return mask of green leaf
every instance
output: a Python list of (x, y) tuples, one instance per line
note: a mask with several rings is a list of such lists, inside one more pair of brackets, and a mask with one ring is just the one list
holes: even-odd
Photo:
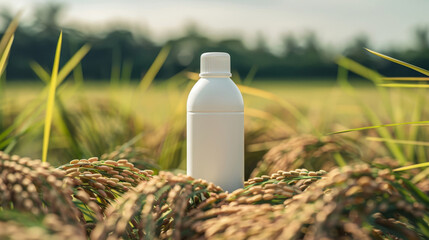
[[(409, 192), (410, 193), (417, 199), (421, 202), (423, 202), (427, 205), (425, 206), (429, 206), (429, 197), (413, 184), (407, 179), (403, 178), (400, 179), (403, 181)], [(395, 169), (394, 171), (396, 171)]]
[(59, 85), (71, 72), (81, 61), (91, 49), (91, 45), (89, 44), (85, 44), (71, 57), (58, 73), (57, 85)]
[(390, 127), (397, 126), (408, 125), (421, 124), (425, 124), (425, 125), (429, 124), (429, 121), (418, 121), (414, 122), (410, 122), (398, 123), (388, 124), (373, 126), (364, 127), (345, 130), (329, 133), (327, 135), (339, 134), (344, 133), (358, 131), (380, 128), (385, 127)]
[(419, 146), (429, 146), (429, 142), (416, 141), (408, 140), (390, 139), (383, 138), (371, 137), (369, 137), (365, 138), (370, 141), (385, 142), (392, 142), (400, 144), (418, 145)]
[(146, 91), (147, 90), (161, 68), (165, 61), (171, 49), (171, 45), (167, 45), (162, 48), (160, 52), (152, 64), (147, 72), (141, 80), (138, 88), (142, 91)]
[(381, 79), (384, 77), (378, 73), (377, 72), (366, 67), (348, 58), (344, 57), (340, 57), (337, 61), (337, 64), (342, 67), (359, 75), (372, 81), (376, 84), (377, 84), (381, 83)]
[(50, 79), (50, 74), (38, 63), (34, 61), (31, 61), (30, 64), (30, 66), (33, 71), (41, 80), (47, 84), (49, 83)]
[(369, 49), (365, 48), (366, 50), (375, 55), (383, 58), (392, 62), (402, 65), (406, 67), (414, 70), (423, 74), (427, 76), (429, 76), (429, 71), (427, 70), (413, 65), (402, 61), (388, 56), (374, 51)]
[(58, 41), (56, 51), (53, 68), (51, 76), (50, 86), (48, 96), (46, 111), (45, 122), (43, 142), (42, 157), (42, 161), (46, 163), (49, 142), (50, 132), (52, 121), (53, 110), (55, 101), (55, 97), (57, 82), (59, 64), (61, 51), (62, 39), (62, 33), (61, 31)]

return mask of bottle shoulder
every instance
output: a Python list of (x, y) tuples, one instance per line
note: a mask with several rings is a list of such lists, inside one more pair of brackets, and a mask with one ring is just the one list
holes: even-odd
[(242, 112), (244, 108), (243, 99), (239, 89), (230, 78), (200, 78), (194, 86), (189, 94), (187, 104), (187, 110), (191, 112)]

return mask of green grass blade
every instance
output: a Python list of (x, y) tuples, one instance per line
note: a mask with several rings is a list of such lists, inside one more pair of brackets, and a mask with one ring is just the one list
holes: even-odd
[(59, 85), (72, 71), (81, 61), (87, 54), (90, 50), (91, 49), (91, 45), (89, 44), (85, 44), (73, 55), (61, 69), (58, 74), (57, 85)]
[(71, 119), (68, 117), (72, 115), (65, 109), (64, 105), (59, 97), (57, 97), (56, 100), (56, 107), (55, 109), (57, 114), (55, 118), (55, 126), (62, 132), (63, 136), (69, 144), (69, 151), (72, 152), (73, 156), (83, 156), (83, 152), (80, 147), (79, 142), (79, 138), (76, 133), (76, 129), (75, 129)]
[(382, 80), (389, 81), (429, 81), (429, 78), (427, 77), (385, 77), (383, 78), (382, 79)]
[(346, 162), (339, 152), (335, 152), (333, 156), (335, 160), (338, 165), (338, 166), (343, 167), (347, 166), (347, 163)]
[(366, 140), (380, 142), (392, 142), (400, 144), (414, 145), (421, 146), (429, 146), (429, 142), (415, 141), (411, 140), (407, 140), (391, 139), (382, 138), (372, 137), (367, 137)]
[(128, 86), (130, 81), (131, 81), (131, 77), (133, 68), (133, 61), (130, 59), (128, 59), (124, 61), (121, 72), (121, 76), (120, 81), (121, 79), (121, 85), (126, 86)]
[(81, 64), (80, 62), (74, 69), (73, 72), (73, 78), (76, 85), (76, 87), (80, 87), (83, 83), (84, 82), (84, 78)]
[(407, 166), (394, 169), (393, 171), (404, 171), (418, 168), (429, 167), (429, 162), (424, 162), (426, 163), (421, 163)]
[(31, 61), (30, 64), (30, 66), (33, 71), (41, 80), (47, 84), (49, 83), (50, 79), (50, 75), (41, 65), (34, 61)]
[(111, 76), (110, 82), (110, 86), (114, 89), (117, 87), (120, 79), (121, 71), (121, 53), (120, 49), (116, 48), (113, 49), (112, 58), (111, 72), (110, 76)]
[(423, 74), (427, 76), (429, 76), (429, 71), (427, 70), (413, 65), (402, 61), (388, 56), (374, 51), (369, 49), (365, 48), (366, 50), (375, 55), (383, 58), (390, 61), (401, 65), (414, 70)]
[[(381, 125), (382, 121), (374, 111), (358, 97), (351, 84), (348, 83), (347, 74), (340, 71), (342, 68), (353, 72), (372, 81), (377, 87), (377, 91), (379, 92), (381, 97), (382, 103), (388, 114), (390, 119), (394, 119), (395, 116), (392, 104), (390, 103), (388, 94), (384, 88), (378, 87), (377, 84), (381, 83), (383, 76), (372, 70), (352, 60), (345, 57), (340, 57), (337, 62), (340, 68), (339, 71), (339, 82), (343, 88), (344, 88), (355, 97), (362, 109), (364, 113), (373, 126)], [(391, 142), (387, 142), (386, 146), (390, 151), (396, 160), (403, 164), (407, 162), (404, 154), (401, 148), (395, 143)], [(386, 138), (392, 138), (391, 133), (384, 128), (378, 128), (377, 132), (381, 137)]]
[[(67, 62), (61, 69), (58, 74), (57, 81), (57, 86), (79, 65), (81, 60), (84, 58), (91, 48), (90, 44), (86, 44), (80, 48)], [(34, 61), (30, 61), (30, 66), (37, 76), (46, 83), (49, 83), (51, 78), (50, 74), (49, 74), (41, 65)]]
[[(414, 106), (411, 116), (410, 121), (416, 121), (420, 120), (423, 116), (426, 98), (426, 89), (419, 89), (414, 93), (415, 97), (413, 102)], [(425, 152), (424, 146), (419, 146), (417, 147), (413, 145), (406, 145), (405, 149), (408, 159), (414, 159), (418, 161), (416, 163), (426, 162), (426, 157), (422, 156), (421, 153)], [(415, 127), (411, 128), (410, 127), (407, 139), (413, 141), (417, 141), (420, 137), (422, 132), (420, 126)]]
[(55, 101), (55, 95), (57, 84), (58, 71), (61, 51), (62, 39), (62, 33), (61, 31), (58, 41), (56, 51), (53, 68), (52, 72), (48, 97), (46, 111), (43, 142), (42, 157), (42, 161), (46, 163), (49, 142), (50, 132), (52, 121), (53, 110)]
[(407, 122), (401, 123), (385, 124), (381, 125), (364, 127), (351, 129), (345, 130), (329, 133), (327, 135), (339, 134), (344, 133), (358, 131), (366, 130), (371, 129), (381, 128), (386, 127), (392, 127), (396, 126), (409, 125), (419, 124), (429, 125), (429, 121), (417, 121), (415, 122)]
[(363, 77), (372, 81), (376, 84), (377, 84), (381, 83), (381, 79), (384, 77), (378, 73), (377, 72), (366, 67), (348, 58), (344, 57), (340, 57), (337, 61), (337, 64)]
[(141, 80), (138, 87), (141, 91), (146, 91), (149, 87), (159, 71), (164, 63), (169, 54), (171, 47), (170, 45), (167, 45), (163, 47), (154, 61), (147, 72)]
[(0, 62), (0, 77), (2, 76), (5, 69), (7, 59), (9, 55), (12, 44), (14, 39), (14, 35), (12, 35), (1, 57)]
[(256, 73), (258, 69), (258, 67), (257, 66), (253, 66), (249, 71), (247, 75), (243, 81), (243, 85), (248, 85), (254, 80)]
[(385, 84), (378, 84), (378, 86), (383, 87), (402, 88), (429, 88), (429, 84), (407, 84), (391, 83), (387, 83)]

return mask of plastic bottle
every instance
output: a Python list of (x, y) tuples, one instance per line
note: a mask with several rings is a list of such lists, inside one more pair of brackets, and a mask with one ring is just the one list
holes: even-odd
[(195, 178), (201, 178), (212, 182), (230, 192), (243, 187), (244, 175), (244, 108), (242, 96), (238, 88), (231, 79), (230, 64), (230, 58), (229, 54), (220, 52), (209, 52), (201, 55), (201, 72), (199, 76), (201, 77), (192, 89), (188, 97), (187, 106), (187, 174)]

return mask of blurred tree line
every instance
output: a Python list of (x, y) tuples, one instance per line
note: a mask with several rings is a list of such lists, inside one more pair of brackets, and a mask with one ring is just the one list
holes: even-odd
[[(251, 72), (256, 72), (256, 78), (265, 78), (282, 79), (302, 77), (327, 78), (335, 79), (337, 68), (335, 60), (339, 53), (323, 47), (316, 35), (311, 33), (304, 37), (299, 38), (292, 34), (285, 35), (283, 39), (283, 48), (280, 52), (274, 53), (269, 50), (263, 35), (258, 36), (256, 47), (252, 48), (246, 47), (241, 39), (233, 38), (216, 41), (205, 36), (195, 26), (189, 28), (184, 36), (167, 41), (172, 47), (170, 54), (158, 75), (160, 79), (170, 77), (183, 70), (198, 71), (200, 54), (209, 51), (224, 51), (229, 52), (233, 60), (232, 65), (233, 70), (243, 76)], [(122, 69), (129, 75), (121, 77), (139, 79), (149, 67), (162, 47), (157, 44), (147, 36), (141, 35), (137, 36), (126, 30), (113, 30), (104, 34), (85, 34), (76, 29), (70, 28), (62, 28), (64, 36), (62, 59), (69, 59), (74, 52), (85, 43), (91, 43), (92, 49), (82, 62), (83, 73), (86, 79), (97, 80), (111, 79), (114, 68)], [(35, 79), (35, 75), (29, 65), (30, 61), (35, 61), (47, 69), (51, 69), (54, 56), (54, 50), (60, 29), (58, 22), (62, 7), (58, 5), (48, 5), (35, 11), (35, 20), (29, 25), (20, 25), (16, 32), (7, 70), (7, 76), (8, 80)], [(371, 48), (369, 39), (365, 36), (358, 36), (340, 53), (364, 65), (376, 70), (388, 76), (414, 76), (415, 72), (402, 68), (373, 56), (365, 51), (364, 47)], [(420, 27), (415, 32), (416, 45), (407, 49), (375, 49), (388, 55), (422, 67), (429, 67), (429, 36), (427, 27)], [(6, 26), (14, 18), (10, 12), (3, 10), (0, 15)]]

